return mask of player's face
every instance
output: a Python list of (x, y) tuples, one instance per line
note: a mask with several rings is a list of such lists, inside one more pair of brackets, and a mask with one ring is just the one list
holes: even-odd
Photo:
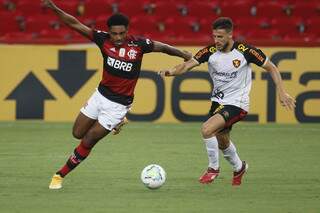
[(228, 46), (228, 45), (232, 38), (232, 31), (230, 32), (228, 32), (224, 29), (215, 29), (217, 30), (213, 30), (213, 37), (216, 47), (219, 51), (224, 51)]
[(124, 42), (126, 38), (128, 30), (124, 25), (120, 25), (118, 26), (111, 26), (109, 29), (110, 39), (112, 43), (116, 46), (121, 46)]

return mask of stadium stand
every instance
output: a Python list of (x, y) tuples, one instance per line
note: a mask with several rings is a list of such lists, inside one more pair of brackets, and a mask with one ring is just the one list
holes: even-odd
[[(210, 39), (212, 21), (219, 16), (229, 16), (235, 21), (235, 34), (236, 39), (248, 41), (255, 44), (285, 46), (319, 46), (320, 42), (320, 0), (272, 0), (268, 1), (246, 0), (233, 1), (229, 0), (204, 0), (200, 1), (190, 0), (134, 0), (70, 0), (66, 1), (56, 0), (55, 3), (64, 10), (73, 15), (90, 27), (106, 30), (106, 18), (113, 13), (122, 12), (131, 18), (130, 33), (148, 36), (155, 40), (160, 40), (168, 43), (177, 44), (200, 45), (208, 43)], [(55, 44), (76, 43), (84, 43), (89, 41), (77, 34), (71, 31), (58, 21), (52, 12), (42, 6), (40, 1), (20, 0), (0, 0), (0, 43), (51, 43)]]

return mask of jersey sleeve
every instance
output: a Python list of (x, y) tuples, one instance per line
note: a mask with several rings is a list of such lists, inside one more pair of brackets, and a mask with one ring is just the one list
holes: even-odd
[(93, 30), (93, 34), (92, 35), (91, 40), (96, 43), (99, 47), (103, 45), (104, 42), (108, 37), (109, 36), (107, 32), (105, 32), (97, 30)]
[(194, 57), (195, 60), (198, 61), (199, 64), (204, 63), (208, 61), (210, 56), (216, 51), (216, 48), (213, 46), (208, 46), (198, 51)]
[(257, 65), (258, 66), (263, 66), (267, 60), (267, 56), (263, 53), (263, 51), (257, 48), (252, 46), (248, 46), (248, 50), (247, 48), (244, 52), (244, 56), (249, 64), (249, 63), (253, 63)]
[(144, 53), (149, 53), (153, 51), (154, 46), (154, 42), (150, 39), (142, 37), (140, 37), (139, 40), (139, 45), (140, 45), (143, 52)]

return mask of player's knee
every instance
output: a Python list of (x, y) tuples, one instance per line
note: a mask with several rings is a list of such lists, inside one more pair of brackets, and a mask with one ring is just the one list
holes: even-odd
[(201, 131), (203, 138), (209, 138), (214, 136), (215, 135), (215, 131), (213, 130), (212, 129), (210, 126), (205, 123), (202, 125)]
[(83, 133), (82, 135), (79, 131), (73, 130), (72, 133), (73, 137), (77, 139), (82, 139), (83, 137)]

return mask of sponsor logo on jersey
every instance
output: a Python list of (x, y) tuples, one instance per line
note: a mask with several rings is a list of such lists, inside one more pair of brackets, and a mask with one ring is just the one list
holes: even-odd
[(237, 48), (239, 50), (243, 52), (246, 52), (244, 51), (248, 50), (248, 46), (247, 48), (244, 44), (239, 44)]
[(203, 55), (209, 52), (208, 48), (203, 48), (205, 49), (200, 50), (195, 56), (196, 59), (200, 59)]
[(259, 61), (264, 62), (264, 57), (259, 54), (256, 50), (252, 49), (250, 49), (249, 52), (256, 57)]
[(216, 48), (214, 47), (210, 47), (209, 50), (209, 52), (213, 53), (216, 52)]
[(127, 54), (130, 59), (136, 59), (137, 55), (138, 52), (136, 50), (132, 49), (130, 49)]
[(128, 44), (129, 47), (137, 47), (139, 45), (137, 44), (136, 44), (132, 41), (131, 40)]
[(122, 57), (126, 56), (125, 55), (126, 49), (124, 48), (120, 48), (119, 52), (119, 56)]
[(228, 79), (232, 79), (237, 78), (237, 75), (238, 71), (230, 72), (232, 73), (228, 72), (221, 72), (215, 71), (212, 73), (216, 76), (223, 77)]
[(128, 62), (124, 62), (113, 58), (109, 56), (107, 59), (107, 64), (112, 67), (116, 69), (122, 70), (123, 71), (130, 72), (132, 69), (133, 64)]
[(241, 62), (240, 60), (236, 59), (232, 61), (235, 68), (238, 68), (240, 66)]

